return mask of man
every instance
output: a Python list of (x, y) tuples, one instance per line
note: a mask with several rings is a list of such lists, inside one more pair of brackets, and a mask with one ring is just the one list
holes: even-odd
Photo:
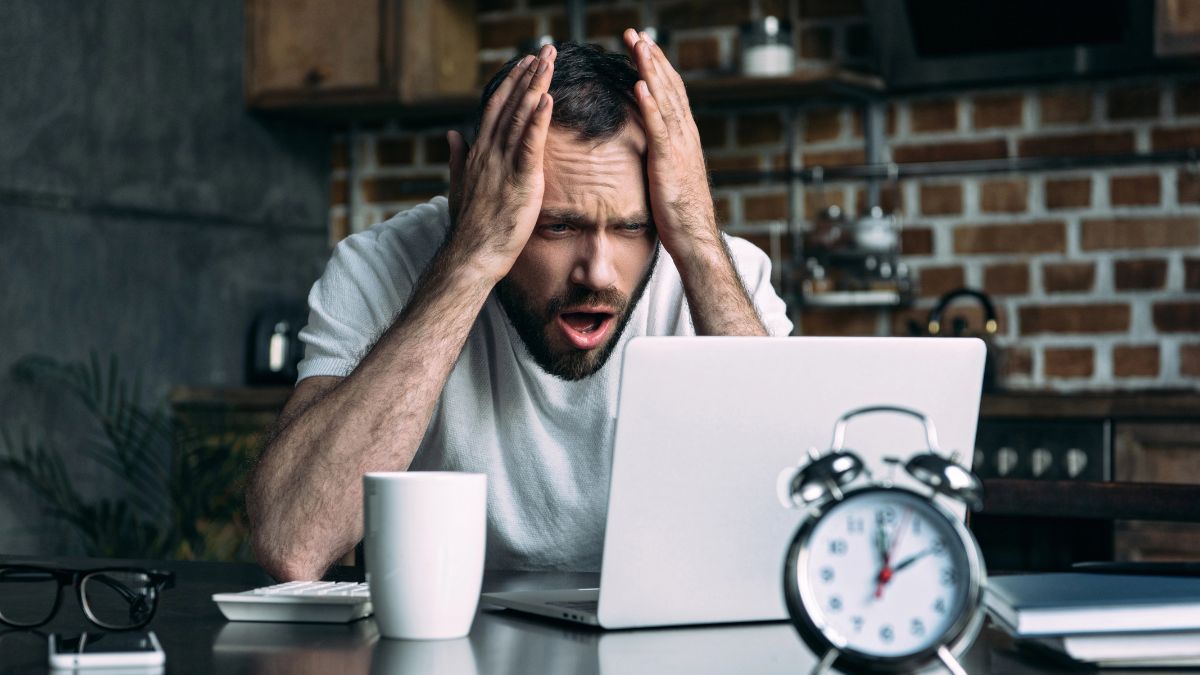
[(487, 565), (492, 568), (596, 570), (600, 563), (620, 359), (610, 359), (633, 335), (786, 335), (791, 329), (784, 304), (771, 288), (769, 262), (762, 252), (743, 240), (722, 237), (716, 224), (699, 137), (681, 80), (654, 42), (630, 29), (623, 36), (635, 62), (597, 48), (564, 44), (508, 64), (487, 87), (476, 142), (468, 149), (460, 134), (450, 132), (451, 200), (435, 199), (343, 241), (310, 295), (311, 313), (299, 382), (256, 471), (247, 497), (256, 554), (266, 569), (279, 579), (315, 579), (362, 538), (362, 475), (369, 471), (442, 470), (486, 472), (489, 476)]

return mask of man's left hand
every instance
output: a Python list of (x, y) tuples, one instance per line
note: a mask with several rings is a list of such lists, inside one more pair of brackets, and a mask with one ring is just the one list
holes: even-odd
[(683, 82), (658, 45), (631, 28), (626, 30), (623, 37), (642, 79), (635, 87), (634, 95), (638, 103), (647, 139), (647, 176), (651, 210), (660, 241), (677, 262), (700, 256), (710, 255), (713, 250), (723, 250), (713, 206), (699, 133), (691, 112)]

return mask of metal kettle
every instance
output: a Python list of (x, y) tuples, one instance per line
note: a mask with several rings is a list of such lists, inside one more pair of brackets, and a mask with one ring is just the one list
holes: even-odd
[(293, 385), (297, 377), (297, 366), (303, 355), (303, 344), (297, 335), (308, 319), (306, 307), (295, 305), (277, 305), (265, 309), (257, 315), (251, 327), (247, 363), (247, 382), (252, 385)]
[[(931, 310), (923, 327), (910, 319), (908, 326), (910, 334), (916, 336), (945, 337), (978, 337), (984, 341), (987, 349), (984, 371), (983, 384), (984, 391), (995, 391), (1000, 387), (999, 379), (1003, 365), (1003, 351), (995, 344), (995, 336), (998, 331), (998, 317), (992, 299), (981, 291), (968, 288), (959, 288), (944, 294)], [(955, 317), (948, 329), (943, 319), (947, 309), (956, 299), (967, 298), (974, 300), (982, 307), (984, 314), (984, 325), (982, 330), (970, 330), (965, 318)]]

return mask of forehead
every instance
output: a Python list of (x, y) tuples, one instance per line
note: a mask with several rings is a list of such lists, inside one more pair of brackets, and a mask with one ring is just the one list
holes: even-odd
[(579, 140), (572, 131), (551, 127), (547, 136), (544, 158), (545, 190), (543, 200), (543, 210), (570, 210), (598, 218), (606, 217), (617, 218), (646, 210), (644, 171), (645, 134), (637, 124), (628, 124), (619, 134), (602, 142)]

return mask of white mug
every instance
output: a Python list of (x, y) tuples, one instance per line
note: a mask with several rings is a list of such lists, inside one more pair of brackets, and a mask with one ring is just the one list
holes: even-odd
[(366, 570), (375, 617), (381, 635), (387, 638), (414, 639), (452, 639), (467, 636), (478, 606), (483, 571), (486, 534), (486, 474), (441, 472), (380, 472), (364, 474), (364, 542)]

